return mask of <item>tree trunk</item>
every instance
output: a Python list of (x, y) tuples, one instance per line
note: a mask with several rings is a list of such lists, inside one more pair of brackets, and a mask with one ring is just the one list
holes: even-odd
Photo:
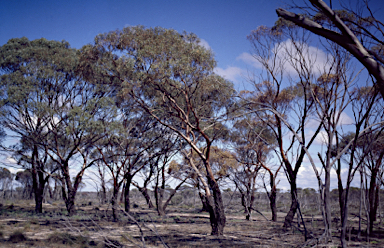
[(44, 174), (39, 167), (38, 154), (38, 149), (36, 145), (35, 144), (33, 148), (32, 159), (32, 170), (31, 170), (33, 186), (33, 190), (35, 198), (35, 212), (38, 213), (42, 213), (43, 194), (45, 185)]
[(158, 172), (156, 178), (156, 183), (154, 193), (155, 193), (156, 207), (157, 211), (159, 216), (163, 216), (165, 215), (165, 211), (163, 203), (164, 193), (165, 195), (165, 166), (162, 166), (161, 169), (161, 173)]
[[(369, 207), (369, 233), (372, 233), (374, 221), (376, 221), (377, 210), (378, 206), (378, 199), (380, 187), (381, 186), (377, 184), (377, 180), (378, 172), (379, 169), (376, 164), (375, 166), (372, 170), (371, 174), (369, 192), (368, 191)], [(381, 160), (380, 163), (381, 165)]]
[(127, 175), (124, 189), (124, 204), (125, 210), (128, 214), (130, 211), (130, 187), (132, 179), (132, 177), (131, 175)]
[[(35, 211), (36, 213), (40, 213), (44, 212), (42, 210), (43, 197), (43, 193), (41, 192), (36, 192), (35, 190)], [(39, 191), (38, 189), (37, 191)]]
[(272, 214), (272, 221), (276, 222), (277, 220), (277, 212), (276, 199), (277, 193), (276, 188), (272, 188), (269, 199), (270, 201), (270, 206)]
[(157, 184), (155, 187), (155, 192), (156, 205), (156, 209), (158, 213), (159, 217), (160, 216), (166, 215), (165, 214), (163, 206), (163, 200), (164, 188), (159, 188)]
[(65, 200), (66, 207), (68, 214), (68, 216), (71, 216), (75, 214), (76, 213), (75, 202), (75, 194), (77, 193), (70, 192), (69, 191), (67, 196), (65, 193), (66, 192), (63, 192), (64, 202)]
[(292, 226), (292, 223), (297, 210), (298, 204), (297, 195), (297, 191), (296, 180), (292, 180), (292, 178), (290, 182), (291, 190), (291, 204), (290, 209), (285, 218), (285, 219), (283, 227), (287, 228)]
[[(106, 188), (104, 180), (102, 180), (101, 187), (101, 191), (99, 193), (100, 200), (101, 204), (105, 204), (107, 201), (107, 197)], [(117, 199), (118, 198), (114, 199), (117, 200)]]
[(153, 209), (154, 207), (154, 206), (151, 199), (150, 195), (148, 193), (148, 189), (144, 187), (140, 187), (138, 188), (140, 192), (141, 192), (145, 199), (149, 209)]
[(331, 224), (331, 210), (330, 191), (330, 172), (331, 168), (326, 168), (325, 173), (325, 181), (324, 186), (325, 184), (324, 191), (324, 198), (325, 218), (325, 229), (326, 235), (328, 239), (331, 239), (332, 235)]
[(37, 183), (34, 187), (35, 205), (35, 212), (37, 213), (41, 213), (43, 212), (42, 207), (44, 195), (45, 182), (43, 173), (40, 171), (38, 171), (36, 176), (38, 177)]
[(241, 192), (242, 196), (241, 197), (242, 201), (242, 205), (244, 208), (244, 212), (246, 215), (246, 219), (248, 222), (251, 218), (252, 204), (252, 200), (253, 199), (249, 200), (250, 196), (252, 198), (250, 195), (250, 194), (249, 190), (248, 192)]
[(65, 162), (62, 166), (63, 179), (62, 180), (62, 192), (63, 198), (65, 202), (68, 214), (70, 216), (74, 215), (76, 212), (75, 204), (75, 200), (78, 188), (81, 182), (82, 176), (84, 172), (84, 171), (79, 172), (75, 178), (75, 181), (72, 186), (72, 183), (71, 178), (69, 173), (69, 169), (68, 162)]
[(207, 198), (203, 193), (199, 191), (199, 196), (201, 200), (202, 204), (202, 208), (201, 211), (204, 212), (209, 212), (209, 207)]
[(160, 216), (164, 216), (165, 214), (165, 210), (162, 204), (159, 204), (156, 209), (157, 209), (158, 215)]
[[(272, 221), (277, 221), (277, 208), (276, 204), (277, 190), (275, 180), (276, 179), (272, 171), (268, 170), (268, 171), (270, 175), (270, 183), (271, 191), (269, 195), (268, 193), (268, 197), (270, 202), (270, 207), (272, 214)], [(277, 171), (276, 172), (276, 176), (278, 172), (279, 171), (281, 167), (281, 165)]]
[(118, 218), (117, 217), (117, 199), (118, 197), (119, 189), (115, 184), (113, 191), (113, 193), (111, 201), (112, 207), (112, 211), (113, 221), (116, 222)]
[(207, 198), (207, 204), (209, 208), (210, 220), (212, 230), (211, 235), (214, 235), (219, 236), (223, 235), (226, 220), (222, 198), (218, 183), (213, 179), (209, 177), (208, 178), (208, 182), (213, 194), (213, 198), (210, 194)]

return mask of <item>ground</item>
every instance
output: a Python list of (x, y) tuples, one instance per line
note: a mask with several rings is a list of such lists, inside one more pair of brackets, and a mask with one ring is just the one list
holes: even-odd
[[(166, 216), (161, 217), (157, 215), (156, 211), (147, 209), (143, 206), (136, 206), (131, 212), (129, 216), (120, 211), (117, 223), (112, 221), (110, 209), (106, 206), (78, 206), (77, 214), (71, 217), (66, 216), (66, 212), (61, 204), (44, 204), (44, 214), (33, 214), (33, 202), (21, 201), (9, 204), (5, 203), (1, 204), (0, 213), (0, 247), (110, 247), (232, 247), (299, 247), (316, 245), (316, 239), (305, 240), (302, 224), (299, 228), (297, 224), (288, 230), (282, 229), (285, 213), (279, 213), (277, 222), (268, 221), (271, 217), (270, 212), (253, 213), (251, 221), (246, 221), (242, 212), (234, 211), (227, 213), (227, 223), (223, 237), (210, 236), (210, 230), (209, 217), (207, 213), (202, 213), (197, 209), (186, 209), (174, 207), (169, 208)], [(356, 228), (351, 229), (349, 247), (384, 247), (384, 236), (379, 227), (372, 238), (367, 243), (364, 235), (357, 241)], [(320, 216), (304, 216), (309, 237), (319, 237), (321, 233), (322, 221)], [(332, 242), (325, 247), (339, 247), (339, 234), (336, 230)], [(351, 219), (351, 223), (357, 224), (357, 219)]]

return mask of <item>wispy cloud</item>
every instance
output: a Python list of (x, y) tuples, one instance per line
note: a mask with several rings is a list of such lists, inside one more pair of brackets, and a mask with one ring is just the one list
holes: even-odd
[(262, 68), (262, 66), (260, 62), (253, 57), (250, 53), (244, 52), (235, 59), (238, 60), (243, 61), (243, 62), (256, 68)]
[[(275, 65), (281, 64), (283, 68), (283, 72), (293, 77), (296, 77), (298, 73), (296, 69), (301, 68), (299, 63), (303, 62), (307, 65), (305, 66), (310, 69), (315, 75), (319, 75), (330, 70), (330, 55), (318, 48), (307, 44), (295, 44), (292, 40), (288, 39), (280, 44), (276, 44), (270, 54), (276, 53), (276, 61)], [(243, 53), (236, 58), (242, 61), (247, 64), (252, 66), (255, 68), (261, 69), (263, 66), (254, 56), (249, 53)], [(300, 54), (297, 49), (296, 46), (300, 46)], [(272, 60), (269, 62), (272, 67), (273, 62)]]
[(209, 44), (206, 40), (202, 39), (200, 39), (200, 42), (198, 44), (203, 47), (207, 49), (207, 50), (211, 50), (211, 48)]
[(349, 125), (354, 124), (354, 120), (350, 117), (344, 112), (342, 112), (340, 116), (339, 122), (337, 124), (338, 126)]
[(219, 75), (228, 80), (235, 82), (245, 73), (245, 70), (238, 67), (228, 67), (225, 69), (218, 67), (217, 66), (214, 70), (215, 73)]

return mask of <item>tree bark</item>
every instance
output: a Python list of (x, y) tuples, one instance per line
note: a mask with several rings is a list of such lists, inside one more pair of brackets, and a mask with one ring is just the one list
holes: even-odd
[(150, 195), (148, 193), (148, 189), (144, 187), (138, 187), (139, 191), (141, 192), (145, 199), (149, 209), (153, 209), (154, 207), (154, 206), (151, 199)]
[(283, 227), (287, 228), (292, 226), (292, 223), (297, 210), (298, 204), (296, 190), (296, 183), (294, 183), (294, 188), (291, 181), (291, 202), (290, 209), (287, 214), (284, 222)]
[(272, 214), (272, 221), (276, 222), (277, 220), (277, 210), (276, 201), (277, 191), (275, 186), (274, 188), (272, 188), (269, 199), (270, 201), (270, 206)]
[(209, 207), (207, 198), (203, 193), (199, 191), (199, 196), (201, 200), (202, 204), (202, 208), (201, 211), (204, 212), (209, 212)]
[(119, 190), (119, 188), (116, 184), (113, 189), (113, 192), (111, 200), (112, 208), (113, 221), (116, 222), (118, 218), (117, 217), (117, 203), (119, 202), (117, 202)]
[(158, 187), (158, 185), (156, 185), (154, 194), (155, 192), (156, 205), (156, 209), (157, 211), (159, 216), (164, 216), (165, 214), (165, 212), (163, 206), (163, 198), (165, 189), (162, 187)]
[(325, 217), (326, 217), (325, 222), (325, 231), (328, 239), (332, 238), (331, 233), (332, 233), (331, 226), (331, 210), (330, 191), (330, 172), (331, 168), (326, 168), (325, 170), (325, 174), (324, 193), (324, 199)]
[(76, 213), (75, 202), (75, 197), (76, 193), (72, 191), (68, 192), (68, 194), (65, 193), (65, 186), (63, 186), (63, 195), (66, 206), (67, 212), (68, 212), (68, 216), (72, 216)]
[(211, 195), (207, 197), (207, 201), (209, 209), (211, 227), (212, 229), (211, 235), (219, 236), (223, 235), (226, 219), (224, 211), (224, 207), (223, 203), (220, 189), (218, 183), (213, 179), (209, 176), (208, 177), (208, 182), (213, 194), (213, 198)]
[(125, 212), (129, 213), (130, 211), (130, 187), (132, 179), (132, 176), (130, 175), (126, 175), (126, 180), (124, 190), (124, 202)]
[(373, 224), (376, 219), (378, 204), (378, 196), (380, 187), (377, 185), (377, 181), (378, 169), (376, 166), (372, 171), (371, 173), (370, 186), (368, 193), (369, 205), (369, 233), (372, 233), (373, 229)]
[(42, 213), (43, 194), (46, 181), (44, 178), (44, 174), (39, 165), (38, 153), (38, 149), (37, 145), (34, 145), (33, 149), (32, 158), (32, 168), (31, 173), (32, 175), (33, 189), (35, 201), (35, 212), (38, 213)]

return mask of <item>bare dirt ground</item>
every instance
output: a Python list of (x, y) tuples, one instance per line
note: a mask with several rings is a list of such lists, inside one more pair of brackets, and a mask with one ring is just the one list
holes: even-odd
[[(110, 211), (103, 208), (90, 206), (78, 207), (78, 213), (71, 217), (66, 217), (64, 208), (59, 205), (44, 205), (44, 213), (37, 215), (33, 213), (33, 204), (0, 205), (0, 247), (121, 247), (254, 247), (301, 247), (305, 246), (312, 247), (338, 247), (340, 244), (337, 230), (332, 241), (326, 245), (317, 245), (316, 239), (305, 240), (302, 224), (299, 228), (296, 222), (294, 227), (288, 230), (282, 228), (285, 213), (279, 213), (277, 222), (268, 221), (262, 215), (254, 213), (251, 221), (246, 221), (241, 212), (227, 214), (227, 223), (224, 236), (220, 237), (211, 236), (208, 213), (201, 213), (197, 210), (169, 208), (166, 216), (157, 216), (156, 212), (143, 208), (132, 209), (131, 218), (120, 212), (118, 222), (112, 222)], [(357, 226), (351, 229), (349, 247), (384, 247), (384, 234), (379, 227), (367, 243), (364, 235), (357, 241)], [(305, 218), (309, 236), (317, 237), (321, 236), (322, 221), (320, 216), (313, 216)], [(270, 212), (261, 213), (270, 220)]]

